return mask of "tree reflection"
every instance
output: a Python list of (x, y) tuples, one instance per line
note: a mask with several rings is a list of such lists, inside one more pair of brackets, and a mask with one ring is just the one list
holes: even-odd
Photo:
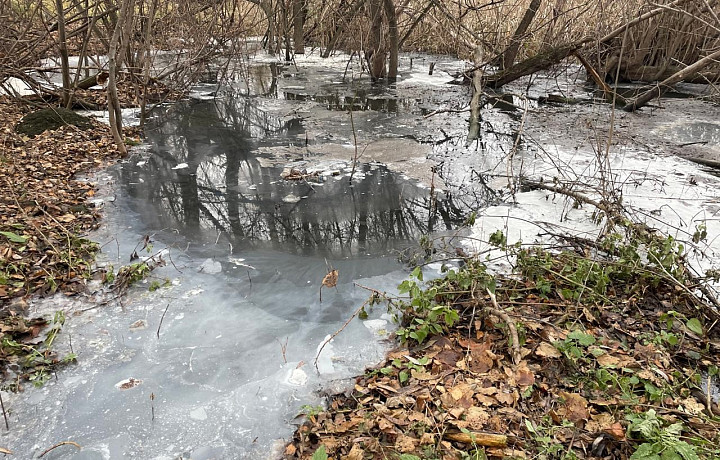
[[(165, 113), (153, 129), (148, 129), (148, 140), (154, 153), (143, 166), (127, 166), (123, 171), (123, 181), (135, 198), (136, 209), (151, 227), (177, 230), (188, 240), (209, 240), (221, 237), (235, 247), (266, 246), (292, 252), (321, 252), (335, 257), (361, 253), (382, 253), (398, 243), (438, 229), (451, 229), (463, 218), (468, 209), (460, 209), (450, 196), (433, 202), (428, 191), (378, 165), (361, 165), (351, 188), (347, 175), (326, 176), (321, 183), (282, 180), (280, 176), (282, 168), (269, 165), (254, 153), (259, 145), (284, 146), (296, 140), (303, 132), (298, 120), (282, 120), (259, 109), (252, 97), (207, 101), (190, 101), (176, 105)], [(184, 162), (188, 167), (176, 169)]]

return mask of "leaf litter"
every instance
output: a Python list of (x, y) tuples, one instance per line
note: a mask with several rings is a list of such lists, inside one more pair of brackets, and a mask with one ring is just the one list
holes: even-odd
[(79, 176), (115, 162), (120, 156), (108, 127), (93, 121), (89, 130), (67, 124), (31, 137), (17, 133), (14, 126), (32, 109), (3, 96), (0, 100), (0, 186), (4, 192), (0, 196), (0, 365), (7, 388), (20, 389), (20, 381), (27, 379), (39, 385), (48, 379), (57, 364), (73, 360), (72, 354), (61, 358), (57, 356), (48, 342), (58, 332), (65, 318), (56, 316), (53, 321), (25, 317), (26, 298), (31, 295), (45, 295), (57, 292), (73, 295), (84, 291), (89, 280), (102, 274), (93, 272), (92, 265), (98, 245), (82, 236), (99, 225), (100, 211), (91, 201), (96, 192), (95, 184)]
[[(591, 459), (720, 459), (720, 411), (711, 389), (718, 374), (720, 335), (715, 325), (719, 317), (714, 300), (694, 294), (702, 281), (684, 272), (682, 251), (666, 240), (629, 229), (627, 246), (614, 234), (599, 242), (575, 240), (565, 251), (509, 248), (518, 261), (512, 274), (490, 275), (481, 261), (468, 258), (462, 268), (447, 271), (442, 278), (423, 284), (418, 270), (413, 273), (418, 281), (404, 282), (399, 289), (410, 297), (397, 298), (381, 294), (400, 319), (400, 347), (388, 354), (383, 362), (356, 379), (352, 388), (343, 393), (327, 395), (327, 410), (307, 415), (283, 453), (284, 459), (311, 459), (322, 449), (323, 457), (346, 460), (375, 459), (477, 459), (488, 458)], [(642, 260), (640, 247), (659, 257)], [(665, 249), (657, 253), (657, 239)]]

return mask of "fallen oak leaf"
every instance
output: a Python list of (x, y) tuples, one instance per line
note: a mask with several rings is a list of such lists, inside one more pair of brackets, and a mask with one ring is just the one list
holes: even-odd
[(324, 286), (330, 288), (334, 287), (336, 288), (339, 276), (338, 270), (334, 269), (328, 272), (322, 280), (320, 287), (320, 291), (319, 294), (320, 298), (320, 302), (322, 302), (322, 287)]
[(338, 274), (339, 276), (338, 270), (334, 269), (332, 271), (325, 275), (325, 276), (322, 281), (322, 285), (327, 287), (329, 288), (336, 287), (338, 280)]

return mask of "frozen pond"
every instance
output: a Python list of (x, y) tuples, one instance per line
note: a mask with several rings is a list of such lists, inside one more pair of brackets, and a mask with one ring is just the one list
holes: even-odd
[[(200, 93), (159, 113), (147, 130), (147, 143), (130, 159), (100, 178), (105, 185), (97, 198), (107, 211), (102, 229), (91, 237), (104, 244), (101, 260), (117, 268), (128, 263), (134, 251), (143, 257), (162, 252), (167, 264), (123, 298), (95, 308), (90, 299), (51, 299), (33, 304), (32, 314), (49, 314), (63, 308), (70, 319), (57, 343), (60, 354), (72, 350), (78, 355), (78, 363), (65, 369), (39, 390), (28, 386), (22, 395), (4, 394), (10, 408), (10, 432), (3, 433), (2, 444), (20, 458), (34, 458), (55, 444), (72, 440), (83, 448), (65, 444), (44, 455), (45, 459), (218, 459), (267, 458), (293, 431), (292, 421), (304, 405), (320, 405), (319, 389), (339, 386), (384, 355), (390, 322), (383, 309), (372, 311), (369, 321), (355, 320), (322, 351), (315, 368), (316, 351), (326, 338), (338, 329), (371, 294), (354, 283), (389, 292), (408, 274), (397, 255), (424, 234), (454, 231), (470, 210), (484, 205), (484, 194), (443, 192), (365, 157), (353, 168), (352, 130), (329, 129), (335, 134), (309, 133), (306, 126), (316, 124), (286, 106), (289, 115), (278, 114), (283, 105), (299, 97), (226, 96), (210, 99)], [(358, 108), (357, 130), (362, 139), (383, 118), (390, 132), (398, 120), (414, 121), (417, 102), (395, 109), (386, 104)], [(318, 290), (329, 265), (340, 271), (337, 289), (325, 288), (321, 303)], [(318, 113), (329, 120), (345, 113), (317, 102), (301, 102), (320, 106)], [(284, 176), (301, 173), (302, 180), (284, 180)], [(318, 153), (315, 149), (335, 150), (335, 154)], [(149, 291), (152, 281), (164, 287)], [(348, 126), (345, 118), (336, 126)]]
[[(384, 354), (390, 317), (375, 309), (367, 322), (355, 320), (325, 348), (314, 367), (317, 350), (370, 295), (361, 285), (389, 292), (408, 275), (397, 254), (425, 234), (453, 235), (472, 209), (480, 216), (470, 234), (481, 240), (500, 227), (514, 240), (534, 241), (542, 231), (575, 229), (581, 235), (594, 234), (589, 208), (574, 209), (564, 200), (544, 192), (512, 190), (514, 176), (558, 178), (593, 187), (598, 176), (597, 155), (610, 115), (608, 105), (541, 106), (540, 99), (552, 92), (590, 101), (593, 94), (576, 77), (544, 76), (507, 90), (527, 96), (502, 95), (483, 111), (481, 140), (467, 144), (467, 87), (447, 84), (464, 64), (425, 56), (402, 57), (400, 82), (394, 87), (374, 86), (359, 76), (359, 67), (341, 57), (326, 62), (307, 55), (293, 67), (262, 61), (239, 67), (231, 86), (219, 87), (209, 78), (188, 100), (158, 111), (147, 130), (147, 141), (130, 159), (100, 177), (103, 186), (97, 199), (107, 212), (102, 228), (91, 237), (103, 243), (102, 262), (118, 267), (129, 263), (134, 252), (143, 257), (162, 252), (166, 264), (121, 300), (97, 307), (90, 298), (50, 299), (33, 304), (31, 313), (49, 315), (62, 308), (70, 318), (56, 344), (60, 353), (74, 350), (79, 359), (40, 389), (29, 387), (20, 396), (3, 393), (11, 423), (0, 444), (14, 452), (15, 458), (35, 458), (46, 449), (67, 440), (83, 446), (63, 445), (45, 455), (44, 459), (265, 459), (293, 433), (292, 421), (304, 405), (320, 405), (319, 389), (340, 387)], [(672, 117), (662, 113), (618, 114), (608, 161), (631, 209), (653, 224), (660, 220), (676, 225), (678, 237), (688, 237), (702, 221), (717, 234), (718, 179), (671, 155), (683, 145), (699, 141), (717, 147), (717, 110), (693, 101), (674, 98)], [(319, 300), (320, 283), (330, 265), (340, 271), (337, 289), (323, 289), (323, 302)], [(704, 249), (711, 255), (717, 249), (715, 239)], [(431, 62), (436, 61), (434, 76), (426, 75)], [(153, 280), (162, 288), (148, 290)]]

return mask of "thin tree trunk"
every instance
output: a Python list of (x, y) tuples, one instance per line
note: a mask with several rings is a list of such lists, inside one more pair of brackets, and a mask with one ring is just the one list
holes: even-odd
[(293, 31), (294, 35), (293, 38), (295, 54), (304, 54), (304, 33), (305, 12), (306, 6), (304, 0), (293, 0)]
[(395, 6), (393, 0), (384, 0), (384, 8), (388, 21), (389, 33), (388, 31), (389, 53), (389, 65), (387, 77), (389, 82), (394, 83), (397, 79), (398, 66), (399, 48), (399, 39), (397, 19)]
[(371, 79), (376, 81), (386, 76), (385, 59), (385, 53), (382, 44), (382, 30), (383, 0), (369, 0), (371, 20), (371, 26), (366, 53), (366, 59), (368, 63)]
[(481, 116), (480, 115), (480, 100), (482, 93), (482, 79), (483, 73), (481, 65), (484, 57), (482, 46), (478, 45), (475, 50), (474, 57), (474, 61), (476, 68), (473, 74), (472, 85), (472, 91), (473, 93), (470, 105), (471, 109), (471, 113), (469, 123), (469, 130), (467, 139), (468, 143), (479, 138)]
[(343, 14), (338, 22), (325, 50), (321, 53), (321, 57), (328, 58), (334, 49), (339, 40), (344, 33), (346, 28), (346, 24), (352, 20), (359, 10), (365, 3), (365, 0), (355, 0), (351, 6), (344, 11), (347, 11)]
[(141, 102), (141, 111), (140, 126), (143, 127), (146, 120), (147, 113), (146, 112), (147, 96), (150, 77), (151, 55), (150, 56), (152, 32), (156, 9), (158, 0), (150, 0), (149, 10), (147, 20), (144, 41), (144, 51), (142, 59), (143, 69), (143, 92)]
[(93, 27), (98, 17), (94, 16), (90, 20), (89, 11), (89, 6), (86, 0), (86, 6), (83, 10), (84, 18), (87, 22), (86, 33), (84, 37), (76, 71), (73, 83), (73, 89), (78, 88), (78, 81), (82, 72), (84, 63), (85, 69), (85, 75), (86, 79), (90, 77), (89, 62), (87, 54), (87, 49), (92, 35)]
[(68, 109), (71, 105), (71, 97), (70, 93), (71, 85), (69, 62), (66, 37), (65, 24), (64, 8), (62, 0), (56, 0), (56, 5), (58, 21), (58, 31), (59, 51), (61, 62), (62, 79), (63, 83), (62, 93), (62, 106)]
[(410, 26), (406, 29), (405, 33), (399, 43), (398, 48), (401, 50), (405, 42), (417, 26), (427, 14), (434, 5), (434, 1), (430, 0), (426, 6), (415, 18)]
[(110, 48), (108, 58), (109, 76), (107, 92), (109, 119), (111, 131), (117, 147), (122, 156), (126, 156), (127, 152), (122, 133), (122, 119), (119, 100), (117, 93), (117, 79), (118, 67), (117, 63), (118, 47), (122, 30), (127, 12), (131, 4), (131, 0), (123, 0), (119, 15), (116, 22), (110, 43)]
[(532, 0), (512, 37), (510, 44), (501, 57), (499, 63), (501, 70), (511, 67), (514, 63), (523, 39), (536, 14), (540, 7), (542, 0)]

